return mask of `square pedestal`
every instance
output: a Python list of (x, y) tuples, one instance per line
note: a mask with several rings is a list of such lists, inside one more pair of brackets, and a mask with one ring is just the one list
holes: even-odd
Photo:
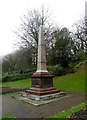
[(26, 94), (28, 95), (32, 94), (33, 95), (39, 95), (39, 96), (51, 94), (60, 92), (61, 91), (57, 90), (53, 87), (53, 78), (54, 76), (49, 74), (48, 72), (39, 73), (37, 72), (33, 74), (31, 78), (32, 80), (32, 87), (30, 89), (26, 90)]

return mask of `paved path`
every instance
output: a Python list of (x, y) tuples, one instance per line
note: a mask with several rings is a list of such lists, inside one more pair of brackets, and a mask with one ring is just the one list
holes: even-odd
[(54, 102), (47, 104), (36, 107), (32, 105), (26, 103), (22, 101), (17, 100), (11, 97), (11, 93), (10, 95), (3, 95), (2, 100), (2, 112), (3, 116), (5, 114), (10, 114), (16, 117), (17, 118), (41, 118), (42, 116), (46, 118), (47, 117), (53, 114), (60, 112), (69, 108), (85, 101), (86, 98), (84, 93), (71, 93), (71, 95), (70, 93), (71, 97), (67, 97), (62, 99), (55, 102)]

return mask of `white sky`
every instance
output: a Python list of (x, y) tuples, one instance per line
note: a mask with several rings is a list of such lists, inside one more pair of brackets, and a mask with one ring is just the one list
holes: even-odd
[(13, 29), (14, 31), (16, 27), (19, 27), (20, 23), (20, 17), (24, 17), (22, 16), (27, 13), (27, 10), (31, 10), (37, 8), (35, 9), (39, 9), (43, 3), (47, 6), (46, 7), (53, 11), (52, 17), (53, 15), (54, 17), (54, 21), (60, 26), (66, 26), (70, 27), (71, 26), (76, 22), (82, 17), (84, 16), (85, 8), (85, 1), (87, 0), (0, 0), (0, 55), (4, 55), (13, 51), (14, 49), (14, 45), (13, 45), (15, 38), (16, 40), (16, 36), (12, 31)]

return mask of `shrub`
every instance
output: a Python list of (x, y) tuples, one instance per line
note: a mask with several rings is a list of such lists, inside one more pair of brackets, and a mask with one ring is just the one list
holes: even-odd
[(53, 67), (52, 67), (51, 71), (50, 71), (53, 75), (58, 76), (64, 75), (66, 71), (63, 67), (57, 65)]
[(68, 73), (74, 73), (75, 71), (74, 67), (73, 66), (69, 66), (69, 68), (63, 68), (62, 66), (58, 65), (54, 66), (52, 66), (48, 67), (48, 71), (52, 74), (56, 76), (60, 76), (64, 75)]
[(8, 82), (20, 80), (25, 79), (31, 77), (31, 76), (36, 70), (36, 68), (32, 68), (32, 69), (23, 70), (11, 71), (8, 72), (3, 74), (2, 77), (2, 82)]
[(2, 77), (2, 82), (7, 82), (20, 80), (28, 78), (32, 75), (32, 72), (24, 74), (7, 74), (3, 76)]

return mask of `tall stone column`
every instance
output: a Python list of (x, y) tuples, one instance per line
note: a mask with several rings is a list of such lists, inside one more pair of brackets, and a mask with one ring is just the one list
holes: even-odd
[(37, 67), (37, 71), (35, 72), (49, 72), (47, 71), (46, 62), (46, 55), (45, 46), (44, 35), (43, 30), (43, 26), (41, 25), (39, 29), (39, 34), (38, 47), (38, 56)]
[(42, 95), (46, 95), (55, 93), (60, 92), (54, 88), (53, 85), (53, 78), (54, 76), (48, 73), (50, 72), (47, 71), (46, 62), (46, 55), (45, 46), (44, 35), (43, 30), (43, 26), (41, 25), (39, 30), (39, 34), (38, 47), (38, 54), (37, 67), (37, 71), (34, 73), (33, 74), (31, 77), (31, 82), (32, 80), (31, 87), (29, 90), (26, 90), (27, 95), (28, 94), (37, 95), (41, 96)]

